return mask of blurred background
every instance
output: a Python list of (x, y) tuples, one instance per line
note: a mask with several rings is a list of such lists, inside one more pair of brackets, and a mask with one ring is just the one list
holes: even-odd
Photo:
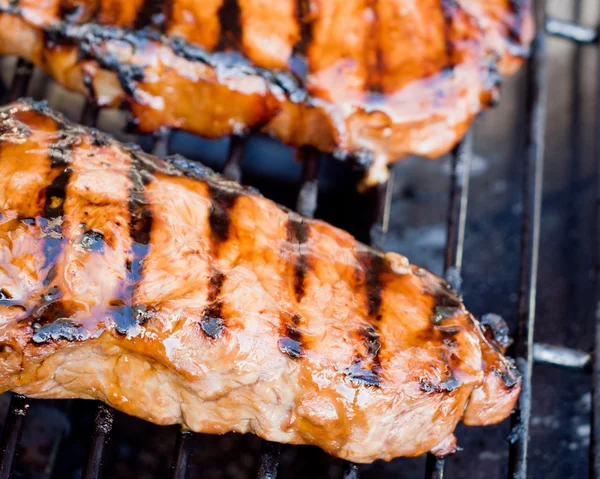
[[(594, 154), (598, 49), (593, 46), (578, 46), (560, 39), (548, 38), (550, 82), (537, 310), (536, 341), (589, 350), (593, 348), (595, 303), (594, 256), (598, 239), (594, 237), (596, 194)], [(504, 316), (514, 332), (517, 311), (522, 179), (524, 163), (524, 70), (518, 76), (505, 80), (500, 105), (486, 113), (475, 124), (475, 154), (472, 164), (463, 271), (463, 292), (466, 305), (477, 316), (491, 312)], [(586, 478), (590, 428), (591, 376), (588, 372), (570, 371), (537, 364), (534, 368), (534, 388), (530, 451), (530, 478)], [(384, 242), (385, 248), (407, 255), (412, 262), (442, 274), (445, 242), (450, 164), (448, 157), (435, 161), (411, 158), (394, 165), (395, 177), (389, 231)], [(16, 466), (15, 478), (79, 478), (88, 453), (96, 404), (82, 401), (34, 401), (28, 416)], [(158, 427), (118, 413), (104, 465), (104, 478), (168, 478), (178, 427)], [(331, 158), (324, 157), (319, 179), (319, 200), (316, 216), (350, 231), (362, 240), (368, 240), (368, 224), (373, 214), (372, 197), (356, 194), (357, 171)], [(251, 137), (243, 167), (245, 183), (258, 187), (264, 195), (293, 208), (301, 179), (301, 167), (295, 160), (295, 151), (264, 137)], [(507, 470), (509, 421), (487, 429), (459, 427), (456, 435), (463, 450), (447, 460), (446, 478), (505, 478)], [(190, 476), (213, 479), (253, 477), (261, 443), (256, 437), (231, 434), (221, 437), (196, 435)], [(341, 464), (312, 447), (283, 447), (280, 478), (339, 477)], [(208, 141), (177, 131), (170, 138), (170, 149), (221, 171), (230, 140)], [(37, 72), (28, 94), (38, 99), (47, 98), (50, 105), (77, 121), (84, 99), (69, 93)], [(425, 458), (403, 459), (360, 467), (363, 478), (422, 478)], [(549, 15), (595, 26), (600, 13), (597, 0), (549, 0)], [(125, 118), (122, 112), (102, 111), (98, 128), (114, 133), (122, 140), (147, 143), (149, 139), (124, 134)], [(11, 81), (14, 58), (0, 60), (1, 76), (7, 86)], [(0, 395), (0, 422), (4, 419), (9, 397)]]

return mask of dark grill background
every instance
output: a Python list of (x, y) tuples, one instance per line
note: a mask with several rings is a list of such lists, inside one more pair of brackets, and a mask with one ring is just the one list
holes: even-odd
[[(597, 182), (596, 130), (597, 46), (579, 46), (565, 39), (547, 39), (549, 89), (537, 307), (535, 341), (591, 351), (594, 344), (594, 319), (597, 300), (595, 275)], [(476, 316), (491, 312), (501, 314), (515, 331), (517, 321), (522, 213), (529, 203), (523, 199), (522, 180), (526, 170), (527, 73), (524, 67), (517, 77), (506, 80), (500, 105), (483, 116), (474, 127), (474, 155), (471, 160), (469, 201), (464, 248), (463, 291), (466, 304)], [(582, 478), (588, 474), (592, 375), (589, 370), (570, 370), (542, 364), (534, 366), (528, 477), (545, 478)], [(389, 230), (382, 247), (403, 253), (416, 263), (442, 275), (446, 244), (448, 189), (453, 168), (450, 156), (434, 163), (413, 157), (394, 166), (393, 197)], [(32, 401), (14, 467), (14, 478), (79, 478), (88, 460), (97, 403), (80, 401)], [(117, 413), (103, 461), (103, 478), (154, 478), (170, 476), (173, 453), (179, 432), (177, 427), (160, 427)], [(378, 192), (362, 197), (355, 192), (356, 171), (329, 158), (322, 158), (317, 215), (367, 241)], [(294, 161), (295, 151), (269, 139), (254, 137), (248, 141), (243, 166), (243, 182), (256, 186), (267, 196), (293, 208), (302, 179), (302, 166)], [(187, 477), (220, 478), (254, 477), (264, 443), (256, 437), (230, 434), (222, 437), (195, 435), (186, 440), (193, 453)], [(508, 475), (508, 422), (488, 428), (458, 428), (457, 435), (463, 451), (446, 460), (445, 477), (501, 479)], [(314, 448), (282, 446), (279, 478), (339, 478), (345, 465)], [(207, 141), (178, 131), (170, 135), (169, 149), (222, 170), (231, 140)], [(36, 72), (28, 94), (38, 99), (47, 98), (51, 106), (80, 121), (83, 98), (68, 93)], [(548, 11), (550, 16), (595, 27), (600, 11), (596, 0), (549, 0)], [(426, 460), (421, 457), (359, 467), (362, 478), (422, 477)], [(128, 141), (140, 141), (139, 137), (123, 135), (124, 116), (116, 111), (103, 111), (98, 126)], [(7, 88), (12, 82), (14, 59), (0, 61), (1, 75)], [(4, 418), (10, 397), (0, 395), (0, 418)], [(150, 148), (151, 138), (141, 138), (142, 144)]]

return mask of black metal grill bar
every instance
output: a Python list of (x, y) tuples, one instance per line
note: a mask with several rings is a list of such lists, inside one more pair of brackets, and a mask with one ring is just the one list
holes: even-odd
[(546, 35), (544, 29), (546, 14), (546, 1), (539, 0), (534, 3), (537, 32), (533, 45), (531, 57), (527, 63), (526, 125), (526, 144), (525, 173), (523, 179), (523, 198), (524, 206), (522, 218), (519, 303), (517, 327), (514, 350), (517, 366), (523, 376), (521, 393), (511, 420), (512, 428), (509, 456), (509, 478), (522, 479), (527, 478), (529, 430), (532, 400), (532, 382), (533, 342), (535, 318), (539, 248), (544, 154), (544, 138), (546, 119), (547, 97), (546, 48)]
[(316, 149), (312, 147), (302, 147), (297, 150), (303, 165), (302, 178), (301, 186), (297, 197), (296, 210), (302, 215), (310, 218), (314, 217), (317, 208), (318, 186), (318, 175), (320, 164), (320, 152)]
[(230, 141), (230, 145), (227, 159), (224, 167), (223, 174), (225, 177), (233, 181), (241, 182), (242, 178), (242, 165), (246, 143), (246, 138), (238, 135), (232, 135)]
[(26, 60), (19, 58), (17, 61), (8, 95), (8, 101), (14, 101), (21, 97), (26, 96), (31, 79), (33, 75), (33, 64)]
[(592, 364), (592, 355), (584, 351), (558, 346), (546, 344), (534, 343), (533, 348), (533, 359), (535, 363), (544, 364), (573, 369), (585, 369)]
[(596, 247), (595, 251), (596, 255), (595, 261), (596, 267), (595, 285), (596, 289), (595, 330), (595, 347), (593, 363), (592, 391), (591, 426), (590, 449), (589, 454), (590, 458), (589, 475), (590, 479), (600, 479), (600, 47), (597, 53), (598, 62), (597, 69), (597, 81), (599, 82), (597, 87), (596, 124), (595, 128), (596, 136), (595, 140), (596, 170), (596, 186), (597, 190), (596, 207), (595, 237)]
[(7, 417), (5, 423), (2, 437), (0, 441), (0, 479), (9, 479), (11, 476), (12, 469), (16, 455), (18, 446), (22, 432), (25, 418), (27, 414), (30, 404), (29, 400), (23, 396), (17, 394), (13, 394), (11, 400)]
[(342, 479), (359, 479), (360, 476), (359, 469), (358, 465), (353, 463), (347, 462), (346, 461), (345, 466), (343, 472)]
[[(447, 235), (444, 260), (444, 273), (447, 280), (459, 292), (462, 285), (461, 275), (468, 201), (471, 159), (473, 154), (473, 134), (471, 129), (451, 153), (451, 173), (447, 219)], [(428, 453), (426, 462), (425, 479), (444, 479), (445, 460)]]
[(114, 411), (105, 405), (99, 405), (94, 422), (94, 431), (88, 459), (82, 475), (82, 479), (98, 479), (101, 477), (102, 463), (105, 447), (109, 439), (110, 434), (112, 430), (114, 419)]
[(182, 428), (177, 437), (177, 442), (174, 450), (172, 466), (171, 467), (171, 479), (186, 479), (193, 448), (194, 433), (188, 430)]
[(573, 22), (565, 21), (553, 18), (548, 18), (545, 24), (546, 32), (550, 35), (563, 38), (575, 42), (583, 44), (596, 44), (599, 40), (598, 28), (596, 28), (585, 26)]

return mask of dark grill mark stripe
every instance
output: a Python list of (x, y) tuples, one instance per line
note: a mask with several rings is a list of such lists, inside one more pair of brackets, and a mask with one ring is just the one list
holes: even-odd
[(294, 44), (291, 57), (288, 65), (291, 71), (295, 73), (299, 78), (304, 80), (308, 73), (307, 50), (312, 41), (311, 5), (309, 0), (296, 0), (296, 21), (299, 27), (300, 37), (298, 41)]
[(209, 280), (209, 287), (207, 299), (208, 304), (203, 312), (201, 320), (201, 328), (204, 334), (214, 339), (220, 338), (225, 328), (225, 318), (223, 312), (223, 302), (219, 299), (223, 283), (225, 279), (225, 275), (212, 266), (211, 276)]
[(301, 321), (299, 314), (294, 314), (289, 318), (284, 318), (284, 336), (278, 340), (278, 346), (281, 352), (294, 359), (302, 358), (304, 351), (302, 341), (302, 334), (298, 327)]
[(383, 59), (379, 37), (379, 24), (380, 22), (377, 10), (377, 4), (378, 0), (369, 0), (368, 7), (372, 10), (374, 17), (373, 23), (367, 34), (368, 36), (366, 40), (367, 44), (366, 54), (367, 56), (366, 62), (367, 66), (367, 91), (375, 93), (382, 93), (383, 89), (381, 75), (384, 69)]
[(297, 219), (289, 218), (287, 225), (287, 241), (291, 244), (294, 258), (293, 264), (294, 282), (294, 290), (297, 302), (301, 302), (305, 294), (305, 276), (308, 271), (309, 265), (307, 257), (302, 250), (308, 239), (309, 233), (309, 224), (301, 219)]
[(224, 0), (218, 11), (218, 15), (221, 29), (219, 42), (217, 46), (217, 51), (228, 50), (240, 50), (242, 34), (241, 13), (238, 0)]
[(209, 215), (209, 224), (213, 245), (217, 252), (220, 244), (226, 241), (229, 237), (231, 220), (228, 212), (234, 207), (236, 201), (240, 194), (238, 190), (228, 188), (207, 183), (211, 202), (211, 209)]
[(451, 37), (452, 27), (453, 29), (453, 23), (461, 8), (457, 1), (458, 0), (441, 0), (441, 5), (445, 22), (444, 33), (446, 48), (447, 68), (451, 69), (454, 65), (452, 60), (454, 47)]
[(373, 318), (377, 320), (381, 319), (380, 311), (382, 303), (382, 291), (385, 285), (383, 275), (388, 269), (386, 261), (382, 255), (371, 251), (359, 252), (357, 256), (357, 260), (364, 270), (366, 294), (367, 301), (366, 302), (368, 317)]
[(166, 2), (163, 0), (144, 0), (137, 14), (134, 26), (134, 29), (138, 30), (149, 27), (162, 32), (164, 29), (166, 22), (166, 14), (167, 4), (172, 2)]
[(133, 327), (141, 322), (140, 318), (145, 315), (139, 315), (140, 305), (133, 305), (133, 297), (137, 284), (143, 279), (143, 262), (150, 250), (150, 237), (153, 221), (153, 217), (145, 192), (147, 184), (151, 181), (153, 172), (152, 166), (143, 160), (136, 151), (130, 151), (131, 164), (129, 172), (129, 176), (132, 184), (129, 192), (128, 207), (130, 215), (129, 228), (132, 243), (130, 254), (132, 258), (127, 264), (127, 276), (123, 301), (113, 303), (112, 308), (117, 331), (122, 334), (127, 334)]
[(366, 354), (358, 354), (354, 359), (353, 363), (346, 371), (346, 375), (351, 381), (368, 386), (377, 387), (381, 387), (379, 374), (381, 371), (381, 364), (379, 355), (381, 348), (380, 335), (376, 325), (366, 324), (358, 333)]
[(49, 158), (52, 169), (58, 173), (52, 182), (45, 190), (45, 195), (43, 216), (41, 220), (44, 237), (44, 251), (45, 259), (44, 268), (51, 267), (49, 273), (45, 281), (47, 285), (58, 256), (62, 250), (64, 245), (63, 225), (64, 219), (64, 204), (66, 197), (66, 192), (72, 171), (69, 165), (71, 149), (76, 142), (76, 136), (64, 133), (61, 138), (49, 146)]

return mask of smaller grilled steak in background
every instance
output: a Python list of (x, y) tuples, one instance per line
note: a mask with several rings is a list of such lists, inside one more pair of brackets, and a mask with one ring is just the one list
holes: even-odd
[(498, 98), (500, 75), (515, 72), (526, 54), (534, 32), (529, 0), (310, 0), (259, 0), (211, 1), (177, 0), (166, 2), (135, 0), (116, 2), (49, 0), (43, 2), (0, 0), (0, 53), (27, 58), (68, 88), (93, 96), (101, 106), (128, 106), (140, 130), (148, 133), (163, 127), (181, 128), (210, 138), (258, 129), (294, 146), (308, 145), (344, 156), (351, 154), (371, 165), (366, 182), (372, 183), (386, 178), (386, 164), (410, 154), (436, 157), (450, 150), (465, 132), (475, 115)]

